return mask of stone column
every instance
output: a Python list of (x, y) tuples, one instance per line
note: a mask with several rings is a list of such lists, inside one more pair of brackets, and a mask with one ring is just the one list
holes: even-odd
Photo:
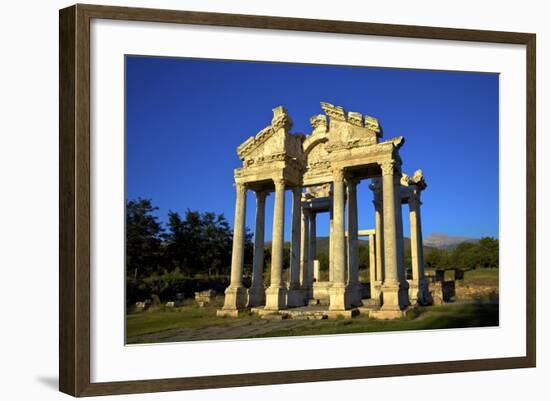
[(382, 204), (381, 200), (375, 203), (375, 236), (376, 258), (376, 281), (383, 281), (383, 265), (384, 261), (383, 238), (383, 219)]
[(287, 297), (287, 304), (289, 307), (304, 306), (304, 294), (301, 288), (300, 281), (300, 273), (301, 223), (301, 197), (302, 193), (300, 187), (294, 187), (292, 190), (293, 197), (292, 210), (292, 221), (290, 263), (289, 291)]
[(265, 300), (265, 290), (263, 282), (264, 254), (265, 213), (265, 207), (267, 192), (263, 191), (256, 191), (256, 217), (255, 222), (254, 245), (253, 268), (252, 281), (251, 286), (248, 291), (248, 306), (252, 307), (264, 304)]
[(406, 283), (408, 288), (406, 271), (406, 267), (404, 261), (404, 256), (405, 252), (404, 247), (404, 240), (403, 223), (402, 208), (401, 185), (400, 181), (401, 175), (399, 174), (394, 176), (395, 194), (395, 203), (396, 201), (395, 210), (396, 219), (397, 241), (397, 248), (398, 252), (397, 255), (399, 260), (397, 265), (400, 267), (399, 272), (399, 280), (404, 283)]
[(242, 283), (245, 236), (246, 193), (246, 189), (245, 185), (241, 183), (236, 183), (236, 204), (235, 211), (231, 269), (231, 278), (230, 285), (225, 291), (224, 305), (221, 311), (218, 311), (220, 315), (237, 315), (238, 311), (246, 307), (247, 301), (247, 292)]
[(333, 282), (333, 276), (334, 256), (334, 239), (333, 235), (334, 229), (333, 210), (331, 205), (329, 213), (330, 214), (329, 241), (329, 282)]
[(373, 298), (372, 294), (374, 290), (376, 279), (376, 243), (375, 245), (377, 235), (374, 233), (369, 235), (369, 273), (371, 293), (371, 298)]
[(300, 266), (300, 281), (303, 289), (307, 291), (307, 271), (309, 252), (309, 216), (308, 218), (309, 211), (301, 207), (301, 233)]
[(357, 185), (359, 181), (356, 179), (346, 179), (348, 194), (348, 263), (349, 267), (348, 284), (351, 304), (356, 306), (360, 305), (362, 296), (361, 291), (361, 286), (359, 282), (359, 268), (358, 231), (357, 191)]
[(413, 193), (408, 199), (411, 236), (411, 249), (412, 271), (412, 278), (409, 289), (409, 295), (411, 303), (418, 303), (423, 305), (430, 304), (432, 300), (427, 287), (427, 283), (424, 276), (423, 253), (423, 245), (421, 224), (420, 207), (421, 203), (420, 198), (420, 194)]
[(375, 210), (375, 251), (376, 259), (375, 266), (373, 270), (374, 276), (374, 281), (371, 276), (370, 296), (376, 306), (381, 304), (381, 287), (383, 279), (384, 254), (383, 241), (384, 236), (383, 233), (383, 216), (382, 193), (381, 176), (373, 178), (369, 187), (373, 192), (374, 198), (373, 203)]
[(313, 276), (314, 264), (316, 256), (316, 236), (317, 238), (316, 229), (316, 212), (311, 211), (309, 215), (309, 244), (308, 248), (309, 252), (307, 269), (307, 273), (308, 295), (308, 299), (313, 297)]
[(287, 304), (286, 300), (287, 290), (282, 278), (283, 268), (284, 227), (285, 201), (285, 183), (284, 179), (275, 179), (275, 191), (274, 212), (273, 223), (272, 246), (271, 271), (271, 279), (270, 286), (266, 291), (266, 304), (265, 309), (272, 310), (277, 310), (286, 308)]
[(399, 239), (398, 220), (396, 208), (396, 196), (395, 175), (400, 176), (399, 171), (396, 161), (392, 160), (381, 164), (382, 174), (383, 219), (384, 223), (384, 280), (381, 288), (383, 303), (381, 310), (391, 312), (398, 312), (405, 308), (408, 304), (408, 298), (405, 286), (400, 277), (400, 271), (402, 271), (402, 260), (399, 256), (398, 241)]
[(344, 173), (343, 169), (335, 169), (333, 172), (334, 189), (333, 198), (334, 230), (333, 234), (334, 242), (333, 248), (334, 252), (333, 281), (329, 291), (330, 303), (329, 310), (338, 311), (343, 311), (350, 308), (350, 302), (345, 279), (346, 260), (345, 227), (345, 204)]

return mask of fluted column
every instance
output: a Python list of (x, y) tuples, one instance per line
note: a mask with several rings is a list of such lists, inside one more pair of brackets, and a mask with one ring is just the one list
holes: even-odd
[(262, 305), (265, 301), (265, 290), (263, 282), (264, 254), (265, 215), (265, 207), (267, 192), (263, 191), (256, 191), (256, 216), (255, 221), (254, 244), (253, 269), (252, 282), (248, 292), (249, 294), (248, 305), (252, 307)]
[(354, 305), (359, 305), (361, 302), (361, 287), (359, 281), (359, 261), (358, 238), (358, 221), (357, 198), (357, 185), (359, 181), (355, 178), (346, 180), (348, 195), (348, 263), (349, 269), (348, 280), (348, 284), (350, 292), (350, 302)]
[(290, 261), (289, 288), (287, 299), (287, 306), (292, 307), (300, 306), (304, 305), (304, 294), (301, 288), (300, 281), (300, 260), (301, 238), (301, 196), (302, 192), (300, 187), (294, 187), (292, 190), (293, 197), (292, 208), (291, 243)]
[(333, 282), (329, 290), (330, 302), (329, 309), (338, 311), (348, 309), (350, 306), (345, 280), (346, 258), (345, 229), (345, 200), (344, 173), (343, 169), (335, 169), (333, 172), (333, 183), (334, 188), (333, 195), (333, 204), (334, 230), (333, 234), (334, 242), (333, 250), (334, 250)]
[(396, 162), (392, 160), (381, 164), (382, 174), (382, 188), (384, 232), (384, 281), (382, 286), (383, 302), (382, 309), (385, 310), (397, 311), (403, 309), (408, 303), (408, 297), (400, 276), (400, 271), (403, 267), (398, 264), (402, 263), (399, 257), (398, 240), (399, 231), (397, 226), (398, 222), (396, 206), (396, 194), (395, 176), (399, 175), (399, 167)]
[(275, 186), (274, 214), (273, 221), (272, 247), (271, 270), (271, 279), (270, 286), (266, 291), (266, 309), (275, 310), (286, 308), (286, 288), (283, 282), (282, 274), (283, 270), (284, 225), (285, 201), (285, 182), (282, 178), (274, 180)]
[(230, 286), (225, 290), (224, 310), (238, 310), (246, 307), (247, 299), (247, 292), (242, 283), (245, 236), (246, 195), (246, 188), (244, 184), (236, 183), (236, 202), (234, 224), (231, 270), (231, 275)]

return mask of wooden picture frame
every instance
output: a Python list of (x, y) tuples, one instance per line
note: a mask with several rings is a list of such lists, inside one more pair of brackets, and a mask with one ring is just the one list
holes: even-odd
[[(60, 36), (60, 99), (59, 108), (60, 138), (60, 198), (59, 207), (60, 229), (60, 266), (59, 387), (62, 392), (75, 396), (87, 396), (275, 384), (355, 379), (396, 376), (534, 367), (536, 362), (536, 267), (535, 262), (536, 240), (536, 179), (535, 123), (536, 119), (535, 94), (535, 58), (536, 38), (535, 34), (337, 21), (148, 9), (87, 5), (77, 5), (60, 10), (59, 18)], [(95, 18), (102, 19), (267, 29), (382, 36), (526, 45), (527, 151), (526, 282), (526, 356), (518, 357), (338, 368), (196, 377), (92, 383), (90, 379), (91, 345), (90, 322), (90, 79), (90, 21)]]

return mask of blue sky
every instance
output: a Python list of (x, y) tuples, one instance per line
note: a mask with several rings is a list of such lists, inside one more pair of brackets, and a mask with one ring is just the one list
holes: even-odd
[[(183, 215), (186, 209), (223, 213), (233, 223), (235, 193), (233, 185), (233, 169), (242, 165), (236, 154), (236, 147), (270, 123), (274, 106), (284, 105), (295, 123), (291, 132), (310, 133), (309, 117), (322, 112), (319, 102), (324, 101), (379, 118), (384, 130), (384, 139), (402, 135), (407, 139), (400, 151), (404, 172), (411, 174), (420, 167), (429, 185), (423, 194), (422, 218), (424, 238), (435, 232), (468, 237), (498, 236), (498, 74), (335, 66), (126, 56), (126, 195), (128, 199), (149, 198), (159, 207), (158, 216), (164, 222), (170, 209)], [(372, 196), (366, 180), (358, 187), (359, 229), (374, 227)], [(268, 196), (266, 213), (266, 239), (271, 239), (273, 196)], [(255, 199), (250, 192), (247, 204), (247, 225), (253, 230)], [(318, 215), (318, 235), (323, 236), (328, 233), (328, 214)], [(288, 190), (284, 238), (290, 238), (290, 194)], [(409, 233), (408, 208), (403, 206), (405, 236)]]

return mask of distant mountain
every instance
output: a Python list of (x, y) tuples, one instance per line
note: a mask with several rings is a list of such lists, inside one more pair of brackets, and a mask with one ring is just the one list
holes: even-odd
[[(329, 242), (329, 238), (325, 236), (317, 236), (316, 247), (318, 252), (328, 252)], [(367, 237), (360, 237), (358, 241), (359, 246), (363, 246), (368, 247), (369, 242), (368, 239), (364, 239)], [(404, 236), (405, 246), (405, 252), (410, 254), (410, 238)], [(424, 240), (424, 253), (429, 252), (434, 247), (426, 244)], [(271, 241), (265, 241), (266, 248), (271, 248)], [(290, 247), (290, 242), (285, 240), (285, 247)]]
[(469, 242), (474, 243), (478, 242), (478, 239), (468, 237), (464, 237), (452, 236), (442, 233), (433, 233), (424, 240), (424, 246), (429, 247), (451, 250), (455, 248), (460, 244), (464, 242)]
[[(431, 251), (431, 249), (436, 248), (451, 250), (455, 249), (460, 243), (466, 242), (470, 242), (474, 243), (478, 242), (478, 239), (467, 237), (452, 236), (442, 233), (433, 233), (423, 240), (424, 252), (427, 253)], [(328, 252), (329, 238), (325, 236), (319, 236), (317, 239), (317, 252)], [(410, 238), (405, 237), (405, 251), (406, 253), (410, 252)], [(360, 246), (368, 246), (369, 240), (362, 237), (358, 241)], [(265, 241), (266, 248), (271, 248), (271, 241)], [(290, 247), (290, 242), (285, 240), (285, 247)]]

